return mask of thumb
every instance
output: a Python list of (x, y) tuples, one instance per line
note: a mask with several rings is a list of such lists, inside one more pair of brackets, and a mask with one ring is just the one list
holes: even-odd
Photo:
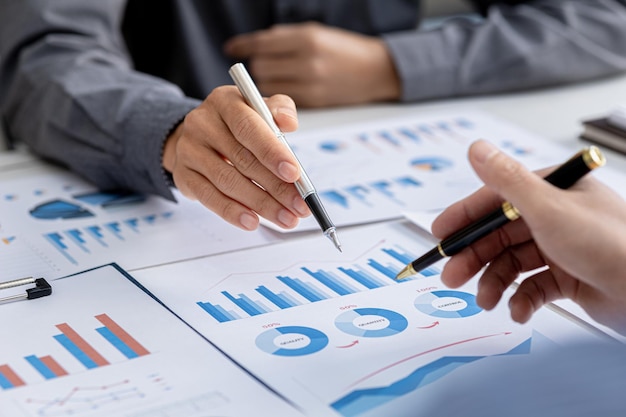
[(484, 140), (479, 140), (471, 145), (469, 152), (469, 160), (476, 173), (486, 186), (491, 189), (505, 200), (510, 202), (522, 213), (532, 214), (543, 202), (551, 200), (547, 197), (554, 193), (554, 188), (540, 177), (527, 169), (520, 163), (499, 150), (495, 146)]

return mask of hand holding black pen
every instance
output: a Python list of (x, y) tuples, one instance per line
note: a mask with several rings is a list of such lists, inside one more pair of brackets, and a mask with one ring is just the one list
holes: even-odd
[[(443, 240), (434, 248), (409, 264), (397, 275), (396, 280), (415, 274), (436, 262), (446, 257), (455, 255), (473, 243), (506, 224), (519, 218), (521, 213), (509, 202), (504, 202), (499, 208), (464, 228), (454, 233)], [(569, 188), (590, 171), (605, 164), (605, 158), (597, 147), (592, 146), (579, 152), (550, 174), (544, 178), (550, 184), (563, 189)]]

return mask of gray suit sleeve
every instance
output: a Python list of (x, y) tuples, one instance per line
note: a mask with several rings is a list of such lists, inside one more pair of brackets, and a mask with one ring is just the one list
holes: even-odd
[(0, 0), (0, 108), (10, 137), (27, 143), (33, 151), (62, 164), (77, 172), (103, 189), (122, 188), (173, 198), (161, 165), (161, 156), (164, 139), (171, 130), (199, 102), (188, 98), (175, 86), (164, 81), (133, 70), (121, 36), (120, 27), (125, 5), (123, 0), (76, 1), (72, 0)]
[(493, 5), (484, 20), (478, 23), (467, 20), (452, 20), (435, 30), (420, 32), (399, 32), (388, 35), (384, 38), (392, 55), (402, 83), (402, 100), (407, 101), (512, 91), (581, 81), (611, 75), (626, 70), (626, 0), (546, 0), (528, 2), (520, 6)]

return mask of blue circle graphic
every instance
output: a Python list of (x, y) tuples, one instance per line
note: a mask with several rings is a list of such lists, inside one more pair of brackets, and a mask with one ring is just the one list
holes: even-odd
[(415, 300), (414, 305), (418, 310), (424, 313), (435, 317), (446, 318), (459, 318), (471, 316), (479, 313), (483, 310), (476, 304), (476, 300), (475, 295), (459, 291), (441, 290), (420, 295)]
[[(312, 328), (300, 326), (282, 326), (264, 332), (257, 336), (255, 343), (259, 349), (271, 354), (281, 356), (302, 356), (314, 353), (319, 351), (326, 347), (329, 341), (328, 337), (320, 331)], [(294, 348), (288, 346), (291, 344), (296, 344), (301, 345), (306, 342), (305, 346), (301, 346)], [(293, 335), (289, 338), (285, 338), (284, 335)], [(277, 338), (286, 339), (277, 342)]]
[[(358, 308), (343, 313), (336, 318), (335, 324), (338, 329), (348, 334), (365, 337), (381, 337), (392, 336), (405, 330), (408, 325), (406, 318), (399, 313), (389, 310), (377, 308)], [(366, 327), (377, 327), (384, 324), (382, 328), (369, 329)], [(355, 320), (363, 319), (365, 320), (355, 325)], [(370, 316), (365, 318), (363, 316)]]

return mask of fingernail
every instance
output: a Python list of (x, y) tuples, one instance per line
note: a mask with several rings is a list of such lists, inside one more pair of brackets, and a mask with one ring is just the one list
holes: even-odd
[(281, 209), (278, 214), (278, 219), (281, 224), (288, 228), (292, 228), (296, 225), (298, 221), (297, 217), (292, 214), (289, 210)]
[(309, 209), (305, 201), (300, 197), (296, 197), (293, 203), (293, 207), (300, 216), (305, 217), (303, 216), (308, 216), (310, 213)]
[(287, 116), (297, 121), (298, 118), (295, 109), (287, 107), (280, 107), (275, 110), (275, 116), (279, 114), (282, 114)]
[(240, 223), (245, 229), (250, 231), (255, 230), (258, 226), (258, 217), (254, 216), (249, 213), (243, 213), (240, 217), (239, 222), (240, 220)]
[(278, 172), (280, 176), (284, 181), (292, 183), (298, 179), (299, 175), (299, 170), (297, 166), (288, 162), (281, 162), (278, 167)]
[(482, 140), (475, 143), (472, 147), (472, 153), (475, 161), (479, 163), (484, 163), (493, 155), (500, 151), (492, 144), (486, 141)]

